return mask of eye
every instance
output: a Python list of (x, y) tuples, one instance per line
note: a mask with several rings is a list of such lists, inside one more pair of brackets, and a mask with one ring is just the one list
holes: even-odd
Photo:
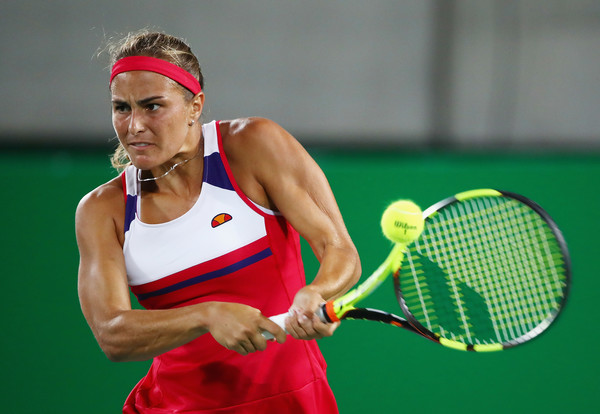
[(121, 113), (126, 112), (129, 110), (129, 106), (125, 104), (119, 103), (113, 105), (113, 111)]
[(159, 109), (161, 105), (160, 105), (156, 103), (151, 103), (146, 106), (146, 109), (150, 111), (155, 111)]

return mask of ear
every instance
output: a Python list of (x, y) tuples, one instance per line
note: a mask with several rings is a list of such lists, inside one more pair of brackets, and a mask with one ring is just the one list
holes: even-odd
[(201, 116), (204, 104), (205, 96), (203, 92), (199, 92), (193, 99), (191, 103), (191, 109), (190, 116), (191, 120), (197, 121), (200, 117)]

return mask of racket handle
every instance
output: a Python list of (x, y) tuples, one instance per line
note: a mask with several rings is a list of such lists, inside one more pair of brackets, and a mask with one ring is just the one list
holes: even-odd
[[(288, 312), (280, 314), (269, 317), (270, 320), (274, 322), (279, 326), (287, 333), (285, 329), (285, 320), (289, 314)], [(323, 322), (327, 323), (331, 322), (326, 315), (325, 310), (325, 303), (324, 305), (319, 306), (315, 313)], [(266, 331), (262, 331), (262, 335), (268, 340), (274, 340), (274, 336), (270, 332)]]
[[(270, 320), (274, 322), (279, 326), (287, 333), (287, 331), (285, 331), (285, 320), (288, 315), (288, 313), (286, 312), (281, 314), (269, 317)], [(269, 332), (267, 331), (263, 331), (262, 334), (267, 340), (273, 340), (275, 339), (273, 335)]]

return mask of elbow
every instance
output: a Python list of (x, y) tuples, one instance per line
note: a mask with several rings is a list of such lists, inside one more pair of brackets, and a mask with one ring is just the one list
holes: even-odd
[(152, 358), (153, 356), (142, 349), (138, 350), (126, 345), (117, 345), (115, 344), (111, 345), (101, 344), (100, 346), (103, 352), (108, 359), (112, 362), (121, 362), (144, 361)]
[(111, 362), (123, 362), (132, 360), (132, 353), (125, 336), (123, 336), (123, 327), (118, 324), (119, 318), (106, 323), (94, 330), (94, 333), (98, 344), (105, 355)]
[(131, 360), (129, 357), (129, 353), (123, 348), (125, 347), (120, 346), (105, 335), (97, 335), (96, 339), (101, 349), (107, 358), (112, 362), (123, 362)]
[(101, 344), (101, 348), (107, 358), (112, 362), (123, 362), (130, 361), (130, 360), (127, 353), (113, 347), (103, 346)]

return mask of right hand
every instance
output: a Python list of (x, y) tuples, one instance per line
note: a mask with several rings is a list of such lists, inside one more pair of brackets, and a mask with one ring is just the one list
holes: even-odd
[(261, 351), (265, 350), (267, 346), (267, 341), (261, 332), (266, 331), (270, 332), (278, 343), (283, 343), (286, 339), (286, 334), (284, 330), (275, 323), (263, 315), (259, 310), (246, 305), (234, 303), (220, 302), (213, 302), (211, 305), (210, 320), (208, 328), (214, 339), (225, 348), (246, 355), (252, 352)]
[(339, 322), (335, 323), (325, 323), (317, 316), (316, 311), (325, 301), (313, 286), (307, 285), (298, 291), (295, 296), (294, 301), (289, 311), (289, 315), (286, 321), (286, 327), (290, 335), (295, 338), (305, 340), (316, 339), (331, 336), (339, 325)]

